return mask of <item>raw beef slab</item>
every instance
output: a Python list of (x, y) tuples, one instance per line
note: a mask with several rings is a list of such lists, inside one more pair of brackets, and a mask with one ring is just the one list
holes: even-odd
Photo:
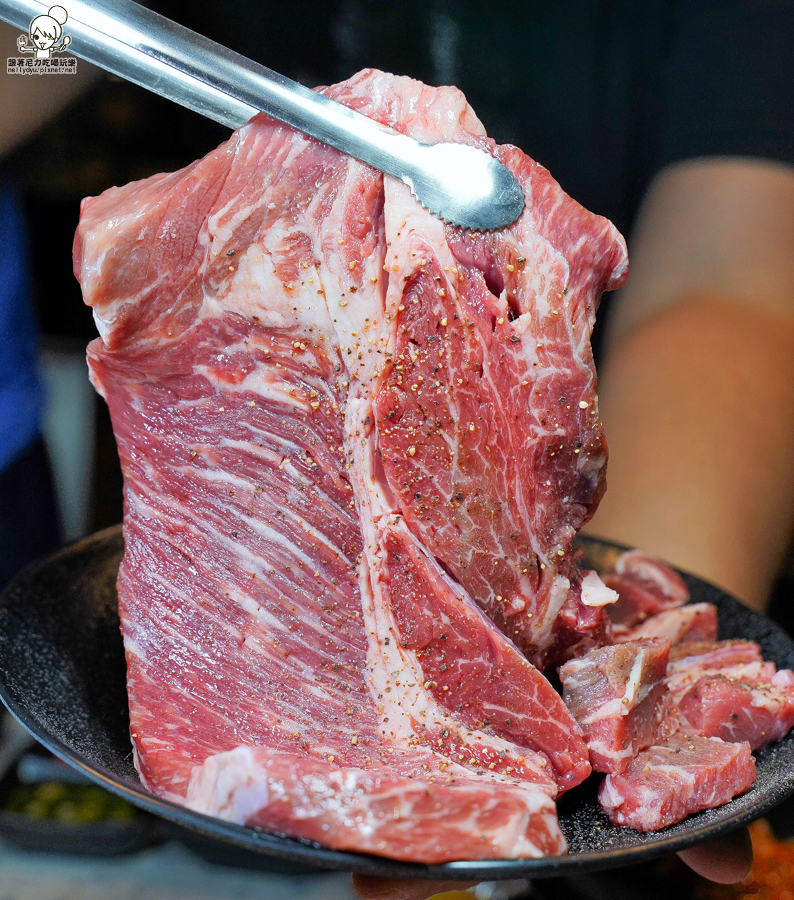
[(640, 751), (654, 744), (661, 743), (678, 729), (678, 723), (664, 679), (671, 645), (668, 640), (656, 639), (607, 646), (591, 650), (585, 655), (567, 662), (560, 669), (564, 701), (581, 728), (589, 751), (591, 764), (595, 771), (617, 774), (623, 771)]
[(542, 666), (603, 634), (601, 603), (615, 596), (577, 569), (571, 540), (603, 494), (606, 448), (598, 414), (589, 338), (599, 295), (623, 282), (627, 271), (625, 245), (611, 224), (572, 202), (545, 170), (515, 148), (494, 146), (459, 92), (367, 70), (325, 93), (423, 141), (456, 140), (482, 147), (508, 165), (524, 187), (528, 208), (513, 228), (479, 236), (446, 226), (419, 206), (402, 184), (260, 115), (207, 157), (175, 174), (156, 176), (85, 201), (75, 244), (75, 270), (102, 335), (89, 348), (90, 377), (110, 407), (125, 479), (125, 551), (118, 582), (135, 764), (151, 791), (204, 812), (339, 847), (428, 862), (467, 858), (536, 856), (565, 851), (552, 798), (583, 780), (591, 770), (580, 730), (548, 682), (520, 651)]
[(718, 630), (717, 610), (713, 604), (701, 602), (663, 611), (646, 619), (634, 627), (614, 626), (613, 637), (615, 642), (637, 641), (655, 638), (663, 638), (671, 641), (674, 645), (681, 642), (716, 641)]
[(652, 554), (634, 549), (625, 552), (618, 558), (613, 567), (602, 576), (604, 584), (619, 594), (619, 600), (607, 608), (608, 616), (614, 625), (630, 627), (638, 625), (650, 616), (682, 606), (689, 600), (689, 592), (681, 576)]
[[(706, 676), (697, 682), (679, 701), (678, 708), (688, 731), (710, 737), (718, 737), (726, 741), (738, 742), (747, 741), (753, 751), (761, 749), (785, 736), (794, 724), (794, 692), (790, 669), (776, 674), (773, 664), (767, 663), (773, 674), (764, 683), (741, 681), (723, 673)], [(748, 672), (748, 676), (753, 677), (756, 673)]]
[(640, 831), (657, 830), (675, 823), (698, 811), (723, 805), (750, 788), (755, 779), (755, 762), (748, 743), (726, 743), (717, 738), (708, 738), (678, 733), (669, 738), (663, 746), (654, 746), (640, 753), (622, 774), (606, 776), (599, 790), (599, 803), (613, 823), (628, 826)]
[[(591, 650), (560, 667), (566, 703), (583, 729), (594, 770), (609, 772), (599, 792), (600, 805), (614, 823), (644, 831), (659, 830), (697, 811), (720, 805), (746, 790), (755, 778), (751, 752), (765, 747), (784, 736), (794, 724), (794, 674), (762, 659), (759, 645), (743, 640), (717, 641), (717, 608), (707, 603), (685, 605), (689, 593), (682, 578), (654, 556), (637, 550), (623, 552), (613, 568), (603, 574), (604, 585), (618, 593), (619, 601), (607, 607), (615, 644)], [(670, 653), (663, 660), (650, 648), (663, 643)], [(639, 687), (646, 693), (639, 704), (635, 703)], [(655, 722), (664, 725), (654, 733)]]
[(753, 751), (763, 748), (785, 736), (794, 724), (794, 671), (778, 670), (773, 662), (762, 660), (759, 645), (747, 641), (733, 640), (711, 643), (703, 642), (681, 645), (668, 667), (666, 681), (687, 732), (734, 742), (748, 741)]

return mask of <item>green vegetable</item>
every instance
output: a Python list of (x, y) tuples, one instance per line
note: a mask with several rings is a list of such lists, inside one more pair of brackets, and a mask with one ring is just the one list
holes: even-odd
[(36, 785), (20, 785), (13, 789), (5, 805), (7, 811), (39, 819), (79, 824), (107, 821), (130, 822), (136, 817), (136, 811), (129, 803), (96, 786), (90, 785), (68, 785), (52, 782), (47, 782)]

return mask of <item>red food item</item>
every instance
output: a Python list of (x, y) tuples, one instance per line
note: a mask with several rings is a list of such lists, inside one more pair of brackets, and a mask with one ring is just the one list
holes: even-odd
[(773, 663), (763, 664), (771, 667), (772, 673), (766, 683), (754, 680), (761, 677), (751, 670), (752, 682), (736, 680), (723, 672), (704, 676), (679, 699), (678, 707), (687, 730), (706, 736), (714, 736), (726, 741), (740, 742), (747, 741), (755, 752), (784, 737), (794, 725), (794, 692), (790, 670), (784, 670), (776, 677)]
[(609, 617), (613, 623), (629, 627), (637, 625), (649, 617), (670, 609), (682, 606), (689, 600), (689, 590), (680, 575), (652, 554), (637, 549), (624, 552), (615, 563), (613, 567), (602, 576), (605, 584), (619, 594), (619, 600), (607, 608)]
[[(560, 793), (582, 782), (592, 771), (586, 753), (582, 753), (582, 733), (560, 707), (562, 702), (541, 673), (523, 658), (457, 585), (448, 578), (435, 560), (428, 558), (420, 544), (406, 530), (387, 524), (378, 538), (384, 551), (381, 580), (383, 594), (393, 613), (403, 648), (413, 652), (421, 667), (426, 687), (437, 702), (469, 727), (495, 732), (515, 745), (510, 760), (525, 749), (546, 755), (551, 763), (547, 774), (554, 773)], [(509, 763), (493, 752), (479, 761), (482, 766), (503, 771)], [(434, 738), (437, 747), (447, 743)], [(468, 701), (459, 709), (461, 697)]]
[[(603, 632), (602, 608), (581, 602), (581, 574), (570, 542), (603, 493), (606, 450), (598, 414), (589, 336), (599, 295), (626, 278), (625, 244), (612, 226), (569, 199), (546, 171), (515, 148), (494, 146), (460, 93), (368, 70), (325, 93), (422, 140), (456, 139), (492, 151), (513, 170), (524, 187), (528, 207), (516, 226), (494, 234), (472, 235), (446, 226), (420, 207), (402, 184), (260, 115), (207, 157), (180, 172), (113, 189), (85, 202), (75, 245), (75, 268), (102, 335), (89, 349), (90, 376), (110, 407), (125, 479), (125, 552), (118, 583), (136, 767), (152, 792), (182, 801), (209, 812), (338, 847), (421, 861), (537, 855), (564, 849), (548, 799), (582, 780), (590, 769), (580, 730), (555, 691), (515, 646), (542, 665)], [(398, 791), (410, 794), (411, 828), (379, 816)], [(273, 792), (296, 792), (303, 776), (311, 780), (296, 807)], [(481, 829), (476, 841), (460, 841), (464, 821)]]
[(731, 640), (718, 642), (697, 642), (679, 645), (671, 652), (672, 661), (668, 665), (666, 681), (686, 732), (719, 737), (727, 741), (748, 741), (753, 750), (760, 749), (785, 736), (794, 724), (794, 671), (777, 669), (773, 662), (762, 660), (760, 646), (750, 641)]
[[(513, 229), (483, 235), (442, 227), (410, 202), (391, 203), (392, 182), (386, 183), (389, 286), (395, 309), (394, 365), (387, 368), (373, 405), (382, 468), (388, 486), (410, 530), (498, 626), (541, 668), (562, 660), (573, 644), (603, 635), (602, 608), (582, 603), (579, 571), (572, 552), (573, 536), (592, 514), (602, 494), (607, 450), (597, 413), (594, 370), (587, 340), (595, 308), (583, 299), (612, 285), (624, 274), (614, 237), (563, 195), (547, 173), (518, 151), (501, 147), (496, 153), (518, 174), (527, 194), (528, 212)], [(587, 251), (568, 262), (566, 254), (584, 230), (598, 235)]]
[(720, 806), (747, 790), (755, 780), (755, 762), (748, 743), (727, 743), (719, 739), (688, 735), (678, 732), (660, 746), (654, 746), (640, 753), (621, 775), (607, 775), (599, 790), (599, 801), (602, 808), (613, 823), (630, 827), (643, 832), (659, 830), (682, 820), (695, 812)]
[(716, 606), (709, 603), (697, 603), (665, 611), (646, 619), (639, 625), (631, 628), (615, 627), (613, 638), (615, 642), (633, 641), (652, 638), (665, 638), (671, 641), (674, 645), (680, 642), (707, 641), (717, 641), (718, 625)]
[(769, 681), (776, 671), (774, 664), (763, 662), (759, 646), (753, 642), (736, 640), (714, 642), (708, 641), (688, 642), (674, 646), (671, 651), (671, 660), (668, 665), (666, 682), (676, 703), (702, 676), (720, 673), (736, 679), (754, 683)]
[(762, 661), (761, 653), (759, 645), (750, 641), (733, 639), (721, 641), (688, 641), (677, 644), (671, 648), (668, 674), (680, 671), (689, 666), (694, 664), (704, 668), (718, 668)]
[(600, 772), (617, 773), (623, 772), (638, 752), (655, 743), (661, 743), (677, 729), (678, 723), (664, 679), (671, 642), (661, 639), (656, 639), (609, 646), (592, 650), (582, 657), (567, 662), (560, 670), (565, 703), (582, 729), (589, 752), (593, 769)]
[(293, 831), (296, 818), (301, 822), (302, 837), (327, 844), (331, 835), (337, 848), (388, 855), (399, 845), (403, 856), (437, 864), (448, 861), (451, 855), (466, 859), (518, 856), (535, 857), (565, 853), (566, 845), (558, 826), (554, 801), (542, 791), (527, 791), (523, 786), (504, 784), (497, 793), (480, 779), (457, 779), (453, 786), (440, 779), (434, 783), (396, 775), (384, 769), (340, 768), (301, 756), (274, 756), (262, 748), (240, 747), (228, 753), (210, 757), (200, 769), (195, 770), (188, 792), (188, 804), (202, 812), (233, 821), (244, 819), (252, 825), (288, 833)]

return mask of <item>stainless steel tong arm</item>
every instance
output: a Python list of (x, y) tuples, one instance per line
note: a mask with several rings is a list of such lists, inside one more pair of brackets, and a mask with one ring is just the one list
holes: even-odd
[[(505, 227), (517, 220), (524, 208), (524, 197), (520, 185), (505, 166), (481, 149), (448, 142), (426, 145), (382, 125), (129, 0), (62, 0), (69, 17), (62, 30), (72, 38), (68, 50), (100, 67), (236, 130), (259, 110), (406, 183), (425, 207), (446, 221), (478, 231)], [(0, 17), (26, 31), (34, 17), (47, 13), (52, 3), (39, 0), (0, 0)]]

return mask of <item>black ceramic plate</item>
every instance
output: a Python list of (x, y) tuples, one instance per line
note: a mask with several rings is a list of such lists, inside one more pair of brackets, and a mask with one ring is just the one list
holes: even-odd
[[(790, 736), (757, 756), (757, 781), (749, 792), (718, 809), (701, 812), (666, 830), (645, 835), (611, 825), (596, 803), (597, 775), (564, 797), (559, 806), (560, 823), (571, 848), (567, 856), (539, 860), (462, 862), (433, 866), (399, 862), (373, 856), (330, 850), (316, 845), (212, 819), (150, 795), (141, 786), (132, 763), (125, 685), (125, 665), (116, 605), (115, 578), (123, 547), (120, 529), (116, 528), (89, 537), (25, 571), (0, 598), (0, 695), (10, 710), (46, 747), (102, 785), (147, 810), (197, 832), (286, 861), (317, 867), (392, 877), (486, 880), (571, 874), (638, 863), (661, 857), (730, 831), (765, 813), (794, 791), (794, 736)], [(710, 601), (718, 606), (721, 638), (743, 638), (758, 641), (765, 657), (781, 667), (794, 667), (794, 644), (781, 629), (706, 582), (684, 574), (694, 601)], [(622, 549), (594, 539), (582, 539), (587, 563), (599, 571), (607, 568)]]

